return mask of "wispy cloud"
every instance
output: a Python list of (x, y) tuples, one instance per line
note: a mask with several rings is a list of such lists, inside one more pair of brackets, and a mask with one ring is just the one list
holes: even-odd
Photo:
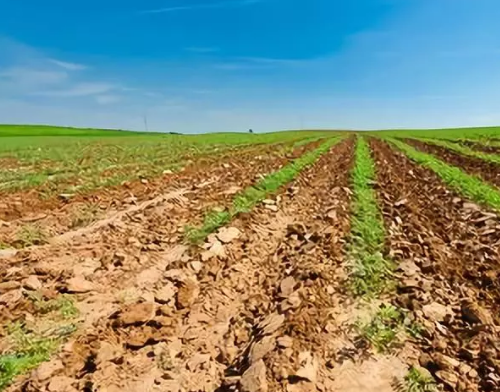
[(322, 60), (322, 58), (300, 59), (283, 59), (275, 58), (253, 57), (239, 57), (226, 62), (212, 64), (214, 69), (232, 71), (254, 69), (265, 69), (269, 68), (282, 67), (303, 66), (315, 63)]
[(219, 51), (219, 48), (215, 47), (187, 47), (183, 49), (186, 51), (196, 53), (214, 53)]
[(54, 59), (48, 59), (49, 62), (54, 64), (60, 67), (70, 71), (75, 71), (87, 69), (88, 67), (84, 65), (80, 64), (62, 61)]
[(99, 95), (95, 98), (97, 103), (101, 105), (106, 105), (118, 102), (121, 100), (121, 97), (117, 95)]
[(118, 88), (117, 86), (112, 84), (100, 82), (82, 82), (74, 85), (68, 88), (64, 89), (48, 91), (44, 91), (33, 93), (33, 95), (53, 97), (80, 97), (98, 95), (103, 94)]
[(9, 68), (4, 71), (0, 72), (0, 77), (14, 83), (18, 83), (24, 85), (36, 85), (34, 86), (43, 85), (57, 84), (64, 81), (68, 78), (68, 74), (64, 71), (42, 70), (30, 68), (28, 67), (18, 66)]
[(231, 1), (219, 2), (208, 4), (196, 4), (181, 6), (166, 7), (164, 8), (149, 10), (142, 11), (141, 14), (150, 14), (169, 13), (173, 12), (194, 10), (201, 9), (211, 9), (224, 8), (239, 7), (251, 5), (262, 2), (264, 0), (240, 0), (236, 1)]

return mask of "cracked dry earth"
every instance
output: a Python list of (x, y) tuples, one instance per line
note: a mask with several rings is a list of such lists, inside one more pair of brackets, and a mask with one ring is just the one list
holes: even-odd
[(423, 327), (423, 338), (408, 340), (403, 347), (388, 355), (376, 354), (359, 335), (354, 323), (368, 312), (366, 304), (353, 298), (347, 279), (349, 268), (344, 252), (350, 227), (350, 174), (353, 163), (354, 140), (340, 142), (275, 195), (259, 204), (251, 213), (242, 214), (210, 236), (199, 246), (186, 246), (181, 238), (185, 224), (202, 221), (203, 211), (212, 206), (227, 206), (235, 192), (283, 163), (275, 161), (238, 167), (230, 160), (229, 174), (197, 173), (183, 187), (164, 194), (93, 229), (70, 235), (63, 241), (24, 250), (1, 261), (7, 266), (0, 274), (0, 350), (6, 324), (19, 320), (32, 327), (44, 322), (28, 295), (35, 290), (48, 299), (67, 292), (79, 309), (78, 329), (51, 359), (7, 388), (8, 392), (156, 392), (213, 391), (224, 392), (398, 392), (410, 364), (428, 370), (439, 383), (439, 390), (450, 391), (494, 392), (500, 390), (499, 299), (500, 225), (499, 216), (450, 192), (434, 174), (408, 160), (381, 141), (370, 140), (377, 171), (375, 187), (387, 230), (387, 252), (397, 263), (397, 294), (384, 299), (408, 310), (412, 320)]
[(432, 172), (414, 164), (403, 155), (395, 152), (387, 144), (373, 139), (371, 143), (377, 164), (379, 199), (388, 232), (388, 243), (392, 256), (399, 263), (398, 295), (395, 300), (398, 305), (411, 311), (415, 319), (425, 330), (423, 338), (416, 344), (420, 352), (417, 364), (430, 371), (446, 391), (470, 392), (500, 391), (500, 221), (497, 215), (463, 199), (449, 190)]
[[(349, 229), (349, 173), (352, 162), (353, 140), (339, 144), (273, 198), (264, 202), (251, 213), (240, 216), (227, 227), (210, 236), (202, 247), (179, 246), (178, 236), (172, 236), (170, 249), (161, 253), (150, 268), (120, 274), (112, 280), (113, 270), (129, 265), (128, 247), (121, 258), (122, 267), (91, 275), (93, 285), (107, 285), (106, 294), (82, 294), (78, 304), (86, 319), (80, 330), (51, 361), (10, 387), (9, 391), (233, 391), (390, 391), (395, 372), (404, 375), (405, 367), (389, 359), (356, 365), (365, 351), (356, 348), (356, 337), (351, 328), (354, 303), (345, 288), (345, 272), (342, 248)], [(115, 301), (120, 292), (118, 288), (126, 289), (128, 296), (121, 301)], [(147, 225), (148, 220), (138, 221), (139, 225)]]
[[(193, 187), (194, 184), (206, 186), (215, 181), (225, 182), (244, 177), (251, 180), (277, 169), (287, 162), (318, 146), (320, 142), (316, 141), (296, 148), (285, 155), (284, 150), (289, 144), (241, 147), (232, 152), (197, 159), (177, 173), (170, 173), (156, 179), (144, 180), (127, 183), (122, 186), (97, 190), (87, 195), (78, 195), (67, 200), (56, 198), (45, 200), (39, 199), (39, 193), (34, 190), (18, 194), (8, 194), (3, 196), (1, 205), (5, 205), (5, 209), (0, 208), (0, 243), (19, 248), (23, 246), (18, 234), (26, 225), (40, 228), (48, 237), (49, 242), (66, 233), (92, 225), (96, 221), (103, 221), (107, 218), (122, 214), (175, 189)], [(227, 189), (225, 196), (230, 197), (249, 183), (243, 183)]]
[[(21, 250), (10, 257), (2, 257), (2, 264), (0, 294), (7, 296), (0, 299), (0, 321), (4, 323), (19, 319), (33, 306), (32, 301), (22, 295), (21, 289), (28, 279), (37, 281), (34, 287), (43, 287), (49, 297), (56, 292), (65, 292), (73, 294), (85, 294), (89, 292), (102, 291), (111, 286), (120, 296), (130, 295), (125, 289), (134, 281), (141, 285), (147, 284), (148, 273), (154, 274), (151, 269), (158, 263), (164, 264), (182, 248), (182, 232), (186, 225), (201, 222), (204, 212), (215, 206), (222, 208), (228, 207), (234, 194), (247, 187), (266, 174), (277, 169), (288, 160), (284, 157), (264, 159), (260, 156), (255, 156), (250, 167), (237, 159), (227, 163), (219, 163), (212, 172), (194, 172), (189, 181), (182, 182), (185, 187), (167, 193), (97, 223), (89, 228), (68, 233), (55, 239), (52, 244)], [(314, 147), (315, 143), (307, 147), (302, 152)], [(252, 159), (243, 155), (241, 159)], [(111, 298), (118, 294), (111, 294)]]

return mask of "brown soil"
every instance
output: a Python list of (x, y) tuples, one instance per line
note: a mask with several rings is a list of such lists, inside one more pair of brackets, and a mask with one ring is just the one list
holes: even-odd
[(18, 192), (0, 192), (1, 199), (0, 206), (0, 223), (4, 221), (9, 222), (13, 220), (35, 216), (44, 213), (52, 213), (61, 210), (67, 209), (74, 204), (98, 203), (104, 211), (115, 206), (132, 196), (142, 200), (155, 196), (173, 181), (189, 178), (190, 174), (199, 170), (204, 170), (209, 167), (240, 153), (256, 156), (260, 154), (265, 155), (278, 148), (279, 146), (264, 145), (266, 146), (247, 146), (236, 148), (231, 151), (216, 152), (208, 156), (200, 156), (187, 161), (187, 166), (180, 172), (150, 179), (146, 182), (139, 180), (126, 182), (119, 186), (105, 188), (82, 194), (76, 194), (68, 200), (59, 196), (43, 198), (44, 188), (40, 187)]
[[(115, 215), (118, 211), (124, 211), (145, 200), (152, 199), (173, 189), (188, 187), (203, 187), (214, 181), (226, 182), (241, 179), (245, 180), (238, 187), (226, 188), (223, 194), (214, 194), (214, 200), (198, 207), (205, 210), (221, 199), (225, 202), (241, 189), (267, 173), (276, 170), (289, 161), (318, 146), (320, 142), (314, 142), (297, 148), (286, 156), (273, 146), (266, 146), (259, 150), (253, 147), (228, 156), (215, 156), (198, 160), (181, 172), (143, 183), (139, 181), (120, 187), (104, 189), (92, 195), (78, 196), (66, 202), (59, 200), (52, 200), (55, 204), (49, 208), (50, 202), (44, 207), (37, 208), (28, 202), (23, 202), (22, 206), (15, 214), (26, 214), (10, 222), (0, 221), (0, 244), (18, 247), (23, 247), (19, 234), (25, 226), (32, 227), (43, 232), (47, 238), (59, 236), (70, 230), (75, 230), (93, 223), (94, 221)], [(205, 176), (204, 180), (200, 184), (199, 180), (200, 176)]]
[(484, 161), (478, 158), (464, 156), (449, 150), (443, 147), (434, 145), (411, 139), (406, 139), (405, 142), (415, 147), (421, 151), (434, 155), (448, 164), (458, 167), (469, 174), (475, 175), (492, 184), (500, 188), (500, 165)]
[[(379, 197), (388, 233), (388, 245), (391, 254), (400, 264), (400, 283), (396, 300), (399, 305), (410, 310), (418, 323), (425, 328), (424, 337), (418, 343), (421, 353), (419, 360), (421, 366), (427, 368), (447, 391), (499, 391), (500, 387), (500, 223), (498, 216), (462, 199), (448, 190), (435, 174), (413, 163), (400, 153), (393, 152), (384, 142), (372, 140), (371, 144), (377, 164)], [(424, 151), (435, 152), (435, 150), (419, 145)]]
[[(337, 327), (335, 308), (349, 297), (342, 291), (341, 249), (348, 227), (348, 207), (350, 191), (346, 188), (352, 157), (352, 141), (341, 143), (274, 198), (274, 204), (264, 204), (235, 220), (231, 227), (211, 236), (202, 248), (179, 245), (179, 231), (189, 216), (189, 202), (181, 197), (130, 217), (124, 222), (118, 222), (85, 241), (86, 245), (76, 242), (69, 249), (66, 262), (78, 255), (81, 263), (89, 267), (88, 280), (102, 288), (102, 293), (80, 295), (78, 304), (85, 320), (80, 336), (68, 344), (52, 364), (63, 363), (53, 375), (70, 383), (72, 390), (131, 391), (260, 390), (290, 390), (332, 385), (329, 390), (339, 390), (328, 374), (328, 362), (344, 360), (331, 334)], [(46, 391), (52, 381), (41, 378), (35, 373), (25, 381), (20, 381), (10, 390)], [(42, 266), (62, 266), (63, 252), (58, 258), (40, 261), (30, 264), (31, 274), (43, 270)], [(72, 273), (58, 271), (51, 281), (56, 287), (65, 285)], [(93, 241), (101, 238), (107, 249), (104, 253)], [(103, 266), (92, 272), (92, 260), (97, 261)], [(18, 262), (28, 262), (19, 255)], [(82, 264), (73, 264), (73, 268), (81, 268)]]
[(494, 146), (488, 145), (483, 142), (472, 142), (463, 141), (461, 144), (477, 151), (494, 154), (500, 154), (500, 147), (498, 146)]

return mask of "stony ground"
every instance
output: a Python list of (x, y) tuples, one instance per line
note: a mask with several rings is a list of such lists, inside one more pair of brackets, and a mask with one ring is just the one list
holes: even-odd
[[(378, 298), (357, 298), (352, 292), (349, 281), (352, 261), (346, 255), (349, 239), (353, 191), (350, 178), (354, 162), (355, 139), (344, 139), (291, 182), (247, 213), (241, 214), (197, 245), (189, 244), (182, 238), (186, 225), (200, 224), (207, 209), (227, 207), (236, 193), (320, 144), (315, 142), (282, 155), (250, 148), (225, 160), (207, 160), (165, 180), (112, 191), (103, 199), (117, 202), (86, 227), (71, 229), (64, 207), (36, 209), (7, 217), (0, 233), (8, 239), (23, 219), (42, 220), (54, 233), (45, 244), (1, 251), (0, 292), (0, 354), (12, 351), (12, 325), (37, 336), (58, 336), (53, 354), (38, 367), (17, 378), (7, 391), (91, 392), (184, 391), (298, 392), (303, 391), (373, 392), (438, 390), (471, 392), (500, 391), (500, 219), (496, 213), (462, 198), (448, 189), (434, 173), (415, 164), (381, 140), (369, 140), (378, 176), (373, 184), (386, 229), (385, 255), (396, 262), (394, 289)], [(389, 303), (405, 310), (406, 320), (419, 327), (418, 336), (406, 337), (380, 351), (360, 331), (360, 320), (369, 319)], [(437, 383), (411, 390), (407, 379), (410, 368), (430, 374)], [(62, 298), (69, 302), (53, 307), (47, 306)], [(450, 163), (452, 159), (437, 151), (432, 151)], [(418, 143), (418, 147), (430, 151), (430, 147)], [(464, 171), (471, 166), (463, 159)]]

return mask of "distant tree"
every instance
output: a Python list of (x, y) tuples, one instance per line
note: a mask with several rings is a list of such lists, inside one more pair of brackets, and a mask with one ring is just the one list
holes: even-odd
[(249, 129), (249, 133), (253, 134), (254, 133), (252, 129)]

